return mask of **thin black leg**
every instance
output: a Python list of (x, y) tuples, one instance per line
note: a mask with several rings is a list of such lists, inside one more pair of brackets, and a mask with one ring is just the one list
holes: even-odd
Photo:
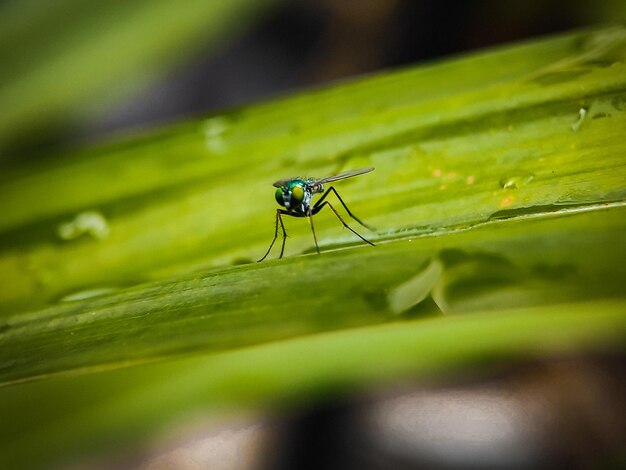
[(376, 246), (373, 243), (366, 239), (348, 225), (339, 214), (331, 204), (327, 201), (326, 201), (320, 205), (316, 204), (311, 214), (314, 215), (320, 211), (324, 206), (328, 205), (343, 225), (356, 235), (362, 240), (372, 246)]
[(280, 223), (283, 234), (283, 237), (279, 259), (282, 259), (284, 251), (287, 235), (283, 222), (281, 214), (283, 214), (282, 210), (278, 209), (277, 212), (277, 216)]
[(277, 209), (276, 214), (275, 229), (275, 233), (272, 241), (267, 251), (263, 257), (256, 262), (260, 262), (264, 260), (269, 254), (278, 236), (278, 228), (280, 224), (282, 230), (283, 236), (281, 251), (279, 259), (283, 256), (286, 239), (286, 231), (282, 220), (281, 213), (281, 209)]
[(318, 244), (313, 222), (312, 213), (310, 209), (309, 212), (307, 216), (307, 218), (309, 221), (313, 235), (316, 248), (318, 254), (320, 254), (320, 250)]
[[(372, 227), (362, 221), (352, 213), (340, 196), (334, 187), (330, 186), (325, 192), (322, 196), (315, 204), (312, 212), (313, 214), (317, 213), (322, 208), (323, 202), (331, 191), (334, 193), (350, 217), (369, 230), (374, 231)], [(333, 207), (333, 211), (339, 216)]]

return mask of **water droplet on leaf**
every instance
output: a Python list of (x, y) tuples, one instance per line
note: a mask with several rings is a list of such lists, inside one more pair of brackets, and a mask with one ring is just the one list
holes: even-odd
[(98, 240), (102, 240), (108, 237), (110, 233), (110, 228), (105, 217), (99, 212), (91, 210), (79, 213), (72, 221), (60, 224), (57, 228), (57, 233), (60, 238), (64, 240), (72, 240), (84, 234), (88, 234)]
[(84, 300), (105, 295), (119, 290), (118, 288), (112, 287), (102, 287), (96, 288), (86, 289), (69, 294), (63, 297), (58, 301), (62, 302), (70, 302), (75, 301)]
[(534, 180), (535, 174), (530, 172), (520, 171), (512, 173), (501, 178), (499, 184), (504, 189), (517, 189), (530, 183)]
[(582, 106), (579, 110), (579, 116), (575, 123), (571, 125), (571, 127), (574, 132), (578, 132), (583, 124), (586, 118), (587, 114), (587, 109), (583, 107)]

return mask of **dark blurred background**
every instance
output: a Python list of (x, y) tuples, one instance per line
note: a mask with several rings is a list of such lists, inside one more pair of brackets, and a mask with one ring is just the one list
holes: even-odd
[(504, 2), (481, 0), (458, 2), (447, 0), (290, 0), (277, 5), (245, 34), (215, 53), (200, 54), (159, 84), (117, 106), (84, 132), (101, 134), (133, 126), (141, 126), (164, 122), (256, 101), (277, 95), (377, 71), (430, 60), (509, 42), (555, 33), (611, 20), (620, 5), (610, 1), (591, 5), (589, 1), (529, 0), (516, 0)]
[[(11, 64), (0, 76), (0, 85), (10, 96), (4, 100), (0, 90), (0, 103), (7, 110), (29, 101), (33, 104), (11, 122), (11, 116), (0, 117), (0, 161), (52, 155), (62, 150), (106, 139), (110, 135), (200, 115), (335, 81), (396, 67), (427, 61), (468, 51), (587, 26), (620, 22), (626, 17), (626, 3), (621, 0), (586, 1), (518, 0), (503, 2), (480, 0), (460, 2), (428, 0), (265, 0), (254, 3), (241, 0), (223, 8), (198, 8), (203, 2), (180, 2), (207, 14), (225, 16), (212, 24), (209, 18), (186, 29), (194, 33), (179, 43), (168, 38), (184, 14), (154, 21), (146, 33), (152, 41), (145, 53), (151, 60), (140, 57), (142, 44), (133, 37), (103, 54), (98, 51), (99, 42), (106, 45), (107, 35), (114, 24), (139, 30), (144, 24), (132, 18), (149, 15), (158, 9), (147, 2), (133, 2), (131, 8), (116, 0), (107, 11), (96, 3), (73, 0), (52, 1), (28, 0), (7, 2), (0, 6), (0, 44), (0, 63)], [(70, 76), (57, 75), (45, 67), (41, 78), (57, 82), (67, 80), (68, 102), (64, 104), (53, 91), (42, 91), (40, 87), (9, 89), (13, 85), (38, 74), (42, 60), (29, 67), (16, 67), (49, 48), (48, 62), (65, 65), (82, 41), (94, 51), (92, 59), (106, 65), (104, 71), (76, 69)], [(106, 24), (111, 11), (121, 17)], [(45, 15), (58, 17), (58, 21), (44, 21)], [(140, 58), (131, 56), (135, 47)], [(4, 133), (2, 118), (8, 121)], [(93, 25), (93, 35), (85, 26)], [(214, 5), (229, 3), (219, 0)]]

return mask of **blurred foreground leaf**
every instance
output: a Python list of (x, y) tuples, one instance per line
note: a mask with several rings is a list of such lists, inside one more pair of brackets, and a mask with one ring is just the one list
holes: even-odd
[(279, 342), (233, 352), (129, 368), (114, 371), (32, 383), (0, 389), (0, 414), (5, 424), (0, 429), (0, 464), (7, 468), (51, 465), (87, 455), (95, 449), (126, 451), (180, 417), (199, 418), (236, 410), (253, 409), (263, 402), (282, 410), (314, 398), (327, 398), (329, 394), (346, 393), (361, 385), (409, 375), (419, 383), (444, 377), (470, 376), (481, 368), (554, 355), (615, 352), (621, 350), (626, 339), (626, 301), (621, 299), (508, 310), (462, 317), (432, 319), (344, 331)]

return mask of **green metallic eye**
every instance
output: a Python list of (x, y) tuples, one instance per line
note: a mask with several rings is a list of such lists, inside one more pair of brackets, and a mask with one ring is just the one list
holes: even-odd
[(281, 188), (277, 188), (275, 194), (276, 201), (277, 201), (279, 205), (284, 206), (283, 192)]
[(302, 187), (300, 186), (293, 186), (292, 191), (291, 198), (292, 204), (301, 204), (304, 198), (304, 191)]

